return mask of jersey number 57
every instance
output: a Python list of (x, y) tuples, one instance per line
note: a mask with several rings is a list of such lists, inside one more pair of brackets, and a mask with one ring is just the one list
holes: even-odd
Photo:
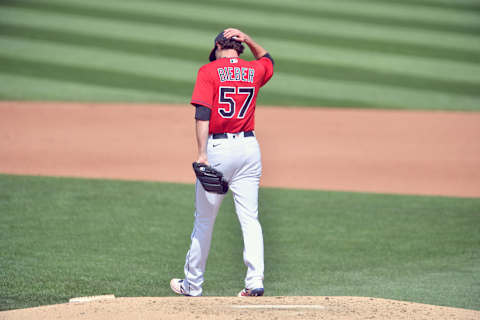
[(218, 108), (219, 114), (224, 118), (231, 118), (235, 115), (237, 104), (236, 100), (230, 96), (237, 94), (246, 95), (245, 99), (243, 103), (237, 116), (238, 119), (243, 119), (252, 102), (254, 95), (255, 91), (255, 87), (227, 87), (223, 86), (219, 88), (219, 103), (229, 105), (224, 108)]

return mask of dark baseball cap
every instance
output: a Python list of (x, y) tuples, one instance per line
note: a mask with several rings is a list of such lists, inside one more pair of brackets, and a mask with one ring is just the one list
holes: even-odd
[[(216, 43), (224, 39), (228, 39), (225, 37), (224, 36), (224, 30), (217, 35), (214, 41), (214, 46), (210, 53), (209, 60), (210, 61), (215, 61), (216, 59), (215, 53), (216, 49)], [(234, 36), (232, 39), (236, 40)]]
[(216, 50), (216, 43), (220, 41), (220, 40), (227, 39), (224, 36), (224, 30), (222, 30), (216, 37), (214, 41), (214, 46), (210, 53), (209, 60), (209, 61), (213, 61), (216, 60), (215, 52)]

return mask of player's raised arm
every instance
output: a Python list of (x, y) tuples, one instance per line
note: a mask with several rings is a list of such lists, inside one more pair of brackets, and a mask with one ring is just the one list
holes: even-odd
[(224, 31), (224, 37), (229, 39), (232, 38), (235, 40), (246, 43), (249, 47), (252, 53), (255, 57), (257, 59), (258, 59), (264, 56), (268, 53), (264, 48), (257, 43), (249, 36), (243, 32), (237, 29), (231, 28), (229, 28)]

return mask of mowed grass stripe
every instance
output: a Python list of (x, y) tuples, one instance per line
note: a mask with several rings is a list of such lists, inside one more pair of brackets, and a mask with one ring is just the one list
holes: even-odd
[[(394, 73), (385, 73), (364, 68), (323, 63), (311, 63), (301, 62), (291, 59), (282, 59), (275, 69), (280, 72), (324, 79), (339, 80), (354, 82), (366, 82), (366, 83), (408, 88), (416, 90), (439, 91), (448, 90), (452, 93), (464, 95), (480, 96), (480, 85), (476, 83), (471, 83), (464, 81), (450, 81), (424, 77), (415, 77)], [(44, 30), (25, 27), (4, 25), (0, 24), (0, 35), (13, 36), (25, 39), (45, 40), (82, 46), (91, 46), (97, 48), (103, 48), (118, 52), (118, 50), (155, 57), (169, 57), (179, 59), (184, 59), (204, 63), (205, 51), (182, 46), (176, 46), (129, 40), (120, 40), (109, 37), (103, 37), (95, 35), (85, 35), (56, 30)], [(170, 74), (172, 78), (176, 78), (174, 74)], [(164, 74), (166, 80), (167, 74)]]
[[(292, 105), (317, 105), (322, 104), (334, 106), (338, 103), (348, 102), (350, 106), (364, 106), (406, 108), (429, 108), (464, 109), (470, 110), (478, 106), (478, 98), (473, 100), (462, 96), (450, 96), (439, 91), (430, 96), (420, 93), (421, 91), (428, 92), (427, 90), (416, 90), (412, 91), (400, 90), (390, 90), (382, 84), (369, 84), (362, 82), (336, 80), (327, 83), (320, 78), (306, 76), (300, 77), (288, 77), (289, 73), (280, 72), (277, 72), (276, 82), (268, 85), (264, 92), (265, 99), (260, 99), (259, 103), (280, 104), (285, 105), (285, 101), (292, 101)], [(125, 21), (118, 24), (120, 26), (118, 36), (124, 35), (132, 38), (132, 34), (127, 35), (127, 26), (144, 26), (149, 33), (146, 38), (140, 31), (139, 37), (148, 39), (149, 43), (161, 44), (162, 42), (154, 41), (155, 24), (133, 23)], [(78, 15), (74, 24), (78, 26), (83, 17), (90, 21), (108, 21), (112, 25), (107, 25), (110, 29), (115, 26), (115, 20), (91, 18)], [(303, 86), (308, 92), (294, 90), (300, 83), (307, 84), (307, 87)], [(210, 32), (200, 32), (201, 36), (211, 41)], [(202, 49), (197, 43), (198, 53), (203, 56), (204, 50), (208, 51), (210, 47)], [(63, 18), (58, 20), (68, 21), (70, 15), (57, 15)], [(19, 20), (19, 23), (28, 23), (32, 20), (42, 21), (38, 19), (27, 19), (28, 21)], [(91, 31), (87, 29), (85, 33), (95, 33), (95, 29)], [(203, 57), (198, 60), (201, 64), (205, 63)], [(287, 81), (291, 84), (286, 89), (284, 85)], [(282, 59), (277, 59), (277, 69)], [(100, 25), (96, 25), (98, 29), (103, 31)], [(144, 91), (150, 95), (154, 91)], [(66, 28), (72, 28), (67, 22)], [(183, 28), (182, 33), (189, 30)], [(138, 33), (135, 27), (133, 33)], [(55, 14), (49, 16), (55, 18)], [(172, 63), (172, 69), (176, 68)], [(393, 88), (403, 88), (402, 87), (389, 87)], [(50, 24), (50, 19), (46, 22)], [(170, 26), (170, 30), (175, 29)], [(344, 67), (346, 65), (338, 64)], [(316, 84), (318, 87), (313, 88)]]
[(163, 91), (145, 91), (128, 88), (107, 87), (93, 84), (74, 82), (45, 78), (20, 75), (0, 72), (0, 100), (49, 101), (100, 102), (118, 102), (122, 103), (126, 102), (167, 103), (187, 104), (190, 96), (176, 95)]
[[(446, 24), (476, 26), (480, 26), (480, 22), (475, 19), (480, 10), (474, 10), (480, 8), (480, 5), (477, 0), (467, 1), (458, 0), (454, 2), (447, 0), (442, 1), (452, 5), (448, 7), (434, 6), (443, 0), (424, 1), (418, 0), (401, 1), (389, 0), (328, 0), (317, 1), (303, 0), (289, 1), (263, 0), (261, 4), (295, 9), (296, 7), (307, 8), (312, 11), (330, 10), (344, 12), (357, 15), (387, 18), (399, 18), (413, 22), (417, 21), (431, 21)], [(242, 3), (256, 3), (256, 0), (243, 0)], [(455, 7), (455, 4), (466, 4), (468, 7)], [(227, 0), (224, 2), (235, 2), (235, 0)], [(154, 0), (139, 0), (142, 1), (156, 1)]]
[(290, 60), (278, 66), (278, 71), (303, 76), (318, 78), (356, 82), (363, 82), (378, 85), (407, 88), (415, 90), (440, 91), (447, 90), (451, 93), (480, 97), (480, 83), (472, 83), (456, 81), (449, 81), (423, 77), (415, 77), (399, 74), (374, 71), (368, 68), (356, 67), (322, 63), (316, 63), (314, 64)]
[(138, 75), (134, 73), (125, 72), (103, 68), (83, 66), (63, 65), (51, 62), (28, 60), (0, 54), (0, 58), (1, 72), (3, 73), (64, 81), (74, 82), (109, 87), (139, 90), (149, 92), (153, 92), (160, 91), (187, 97), (191, 94), (192, 82), (188, 81), (175, 80), (165, 75), (165, 77), (156, 76)]
[[(93, 81), (86, 81), (80, 82), (62, 80), (61, 76), (56, 80), (44, 75), (21, 75), (13, 73), (0, 73), (0, 100), (26, 100), (52, 101), (59, 100), (63, 101), (108, 102), (114, 101), (123, 102), (176, 103), (185, 105), (189, 103), (190, 95), (176, 95), (163, 91), (146, 91), (139, 89), (98, 85)], [(385, 108), (388, 104), (380, 102), (362, 101), (355, 99), (349, 99), (343, 95), (339, 97), (319, 96), (310, 96), (302, 94), (284, 94), (285, 90), (278, 90), (274, 88), (262, 90), (262, 94), (257, 101), (257, 106), (274, 105), (280, 105), (293, 107), (300, 106), (309, 106), (316, 107), (321, 106), (344, 107), (352, 106), (364, 108)], [(194, 84), (190, 83), (190, 92)]]
[[(193, 81), (187, 81), (175, 80), (168, 77), (138, 75), (133, 73), (90, 67), (82, 67), (67, 65), (62, 65), (49, 62), (41, 62), (1, 55), (0, 56), (1, 73), (16, 76), (21, 76), (42, 79), (46, 79), (91, 85), (101, 86), (111, 88), (131, 89), (150, 93), (163, 92), (173, 95), (185, 97), (185, 103), (189, 103), (189, 99), (193, 86)], [(328, 103), (333, 106), (339, 106), (349, 103), (349, 106), (357, 102), (345, 99), (334, 99), (311, 97), (302, 95), (275, 93), (271, 93), (258, 101), (265, 103), (288, 105), (304, 105), (317, 106), (323, 103)], [(75, 96), (68, 100), (75, 100)], [(362, 106), (369, 107), (368, 103)], [(10, 96), (4, 95), (4, 99)]]
[[(476, 62), (480, 62), (480, 55), (475, 51), (465, 49), (447, 48), (438, 48), (430, 46), (417, 44), (405, 44), (392, 41), (387, 41), (360, 39), (353, 37), (345, 37), (333, 36), (327, 33), (321, 34), (313, 32), (301, 32), (294, 30), (283, 30), (279, 34), (278, 29), (270, 27), (262, 27), (255, 31), (256, 36), (267, 37), (280, 40), (289, 40), (308, 43), (317, 43), (335, 47), (352, 49), (364, 51), (373, 51), (396, 54), (446, 59), (457, 61)], [(188, 27), (194, 30), (202, 30), (214, 33), (226, 27), (224, 22), (213, 22), (193, 16), (187, 20), (178, 18), (173, 16), (163, 16), (156, 14), (143, 13), (137, 12), (128, 12), (112, 8), (110, 9), (85, 7), (73, 4), (24, 2), (13, 2), (7, 1), (0, 5), (17, 6), (42, 11), (101, 18), (144, 23), (149, 23), (158, 25), (177, 26), (183, 28)], [(239, 23), (239, 27), (248, 30), (249, 25)]]
[[(101, 48), (90, 46), (82, 46), (59, 42), (54, 42), (42, 40), (19, 38), (0, 35), (0, 47), (4, 48), (1, 54), (7, 55), (13, 57), (28, 59), (35, 61), (53, 62), (58, 64), (116, 70), (140, 75), (153, 76), (168, 76), (174, 79), (189, 81), (195, 81), (197, 71), (200, 65), (198, 62), (191, 61), (171, 56), (165, 57), (158, 55), (151, 55), (139, 54), (117, 50), (108, 50)], [(2, 69), (0, 65), (0, 73)]]
[[(355, 38), (365, 40), (396, 42), (400, 45), (415, 45), (430, 46), (438, 48), (452, 48), (476, 51), (480, 54), (480, 42), (477, 35), (454, 33), (456, 32), (436, 31), (414, 28), (399, 27), (394, 25), (379, 27), (373, 24), (340, 20), (333, 18), (316, 18), (287, 14), (271, 14), (267, 12), (237, 9), (232, 15), (231, 9), (212, 6), (207, 6), (203, 3), (194, 3), (162, 2), (161, 13), (175, 15), (180, 19), (188, 20), (190, 16), (190, 10), (194, 10), (200, 16), (208, 16), (215, 12), (215, 16), (211, 17), (209, 21), (222, 21), (223, 17), (229, 15), (233, 25), (240, 23), (256, 29), (261, 29), (265, 27), (276, 28), (280, 34), (285, 30), (290, 30), (289, 26), (295, 25), (295, 31), (319, 34), (326, 34), (337, 37)], [(160, 6), (152, 7), (152, 13), (156, 13)], [(146, 8), (142, 8), (141, 12), (145, 12)]]
[[(353, 86), (347, 83), (301, 79), (300, 81), (291, 77), (285, 77), (280, 73), (274, 87), (268, 85), (262, 92), (258, 104), (302, 106), (300, 105), (317, 106), (337, 106), (376, 107), (381, 108), (390, 107), (397, 108), (450, 109), (473, 110), (478, 107), (478, 99), (469, 99), (459, 96), (455, 104), (450, 104), (448, 99), (452, 96), (441, 93), (434, 95), (426, 95), (419, 92), (406, 90), (393, 90), (369, 85), (359, 86)], [(138, 101), (151, 101), (152, 94), (163, 93), (185, 98), (184, 102), (188, 103), (193, 85), (191, 81), (174, 80), (160, 76), (144, 76), (132, 73), (93, 67), (76, 66), (57, 64), (41, 61), (23, 59), (0, 55), (0, 63), (4, 66), (2, 73), (11, 75), (70, 82), (109, 88), (118, 88), (128, 90), (143, 91), (147, 93), (146, 97)], [(40, 100), (44, 100), (51, 93), (44, 95), (40, 95)], [(292, 86), (304, 88), (299, 90), (292, 90)], [(411, 102), (406, 105), (405, 100)]]
[[(356, 82), (321, 79), (299, 76), (277, 72), (275, 76), (275, 81), (267, 85), (262, 95), (269, 94), (271, 89), (281, 93), (295, 94), (300, 96), (317, 97), (333, 99), (348, 99), (355, 100), (363, 104), (367, 103), (374, 107), (394, 108), (421, 109), (469, 110), (479, 110), (480, 101), (479, 97), (455, 95), (447, 91), (439, 91), (435, 92), (410, 89), (405, 88), (370, 84), (366, 82)], [(355, 107), (357, 105), (349, 105)]]
[[(385, 86), (375, 86), (367, 83), (363, 84), (355, 84), (350, 82), (332, 81), (294, 76), (277, 72), (275, 82), (269, 84), (262, 90), (262, 94), (259, 100), (259, 104), (279, 105), (340, 106), (373, 107), (413, 108), (417, 107), (427, 109), (433, 108), (474, 110), (479, 103), (479, 99), (470, 99), (460, 96), (455, 97), (455, 104), (449, 102), (452, 95), (441, 92), (429, 94), (416, 90), (403, 90), (399, 88), (389, 88)], [(159, 69), (158, 75), (154, 71), (143, 74), (130, 66), (127, 73), (126, 69), (119, 70), (117, 65), (106, 64), (104, 68), (98, 63), (88, 64), (87, 70), (79, 76), (97, 77), (96, 71), (104, 74), (104, 70), (113, 70), (116, 78), (124, 76), (123, 83), (120, 88), (129, 89), (128, 82), (130, 78), (140, 81), (142, 75), (146, 75), (146, 80), (173, 76)], [(157, 94), (172, 95), (171, 90), (164, 90), (160, 84), (158, 90), (136, 85), (131, 88), (138, 91), (145, 90), (146, 97), (138, 101), (151, 101), (151, 97)], [(190, 91), (193, 86), (194, 69), (190, 72), (176, 77), (184, 83), (185, 92)], [(83, 64), (73, 63), (77, 58), (73, 55), (56, 59), (57, 67), (63, 69), (65, 65), (75, 64), (77, 68), (83, 68)], [(37, 49), (34, 56), (29, 59), (29, 64), (49, 62), (48, 53), (43, 53)], [(119, 83), (100, 82), (96, 79), (91, 84), (104, 85), (115, 88)], [(50, 75), (48, 72), (40, 72), (34, 76), (41, 79), (49, 79)], [(77, 81), (83, 85), (91, 83), (87, 80), (71, 77), (70, 81)], [(16, 59), (28, 56), (27, 52), (33, 50), (25, 50), (22, 54), (10, 55)], [(47, 91), (44, 95), (36, 96), (43, 100), (51, 96)], [(189, 95), (174, 101), (187, 102)], [(72, 74), (76, 72), (66, 70), (63, 72)], [(190, 81), (182, 81), (190, 76)], [(129, 101), (139, 97), (134, 95)], [(59, 49), (56, 54), (64, 52)], [(155, 69), (155, 65), (151, 65), (152, 69)], [(52, 79), (59, 79), (56, 75)], [(66, 56), (70, 51), (65, 51)], [(101, 102), (106, 98), (101, 97)], [(182, 96), (177, 92), (176, 96)], [(172, 102), (169, 98), (166, 102)], [(79, 49), (77, 54), (82, 53)], [(69, 49), (75, 51), (74, 47)], [(117, 57), (112, 60), (121, 59)], [(117, 61), (121, 64), (121, 60)]]
[[(416, 29), (422, 29), (436, 31), (446, 31), (464, 34), (466, 33), (476, 35), (480, 32), (480, 24), (473, 21), (471, 12), (464, 11), (459, 13), (459, 18), (465, 13), (468, 20), (475, 23), (468, 24), (461, 20), (455, 22), (437, 21), (430, 21), (413, 16), (405, 14), (405, 16), (385, 15), (375, 13), (357, 12), (346, 10), (348, 7), (357, 6), (362, 6), (354, 2), (344, 3), (335, 2), (330, 5), (325, 5), (329, 2), (322, 1), (311, 3), (295, 2), (295, 5), (284, 6), (281, 2), (270, 3), (258, 2), (227, 2), (220, 0), (202, 0), (202, 4), (207, 4), (212, 6), (223, 7), (235, 10), (250, 10), (254, 12), (261, 11), (272, 14), (283, 14), (299, 16), (318, 19), (334, 19), (339, 21), (363, 23), (374, 25), (377, 27), (388, 27), (392, 26)], [(166, 0), (169, 2), (180, 2), (195, 5), (199, 1), (191, 0)], [(399, 5), (406, 5), (403, 2)], [(155, 0), (147, 0), (153, 2)], [(393, 8), (391, 12), (395, 12)]]
[[(256, 38), (271, 51), (278, 63), (285, 59), (292, 59), (296, 61), (312, 63), (317, 62), (336, 65), (366, 68), (376, 72), (390, 72), (415, 76), (436, 78), (440, 79), (478, 82), (480, 71), (480, 64), (475, 64), (450, 61), (446, 63), (441, 60), (414, 57), (408, 57), (369, 52), (361, 52), (321, 46), (290, 41), (278, 41), (260, 37)], [(210, 33), (195, 31), (195, 37), (200, 39), (194, 43), (188, 40), (193, 31), (186, 29), (162, 27), (158, 28), (153, 25), (130, 23), (118, 23), (101, 19), (43, 13), (39, 14), (25, 9), (19, 9), (13, 10), (9, 9), (8, 16), (3, 18), (3, 22), (14, 27), (15, 25), (26, 26), (33, 29), (49, 29), (78, 32), (85, 34), (95, 34), (114, 38), (120, 41), (124, 39), (142, 40), (150, 43), (174, 45), (179, 43), (209, 52), (212, 35)], [(249, 49), (243, 58), (250, 59)], [(171, 39), (172, 34), (176, 35), (175, 39)]]
[[(372, 71), (390, 72), (415, 76), (436, 78), (442, 80), (453, 80), (478, 82), (480, 73), (480, 64), (448, 61), (418, 57), (412, 57), (368, 51), (359, 51), (291, 41), (280, 41), (266, 37), (256, 37), (274, 56), (279, 63), (284, 59), (292, 59), (296, 61), (312, 63), (316, 62), (346, 66), (368, 68)], [(3, 8), (5, 14), (1, 23), (12, 26), (18, 26), (39, 29), (70, 31), (75, 33), (100, 35), (106, 37), (111, 37), (119, 41), (125, 40), (140, 40), (152, 43), (171, 45), (182, 44), (191, 48), (203, 50), (208, 53), (211, 49), (212, 33), (203, 31), (164, 26), (160, 27), (152, 24), (144, 24), (132, 22), (121, 22), (104, 19), (58, 14), (18, 8)], [(254, 58), (247, 49), (243, 57), (248, 60)], [(195, 34), (195, 42), (191, 41), (192, 34)]]
[[(89, 0), (83, 0), (81, 5), (93, 8), (122, 10), (128, 12), (155, 14), (163, 16), (175, 16), (181, 20), (189, 20), (192, 15), (204, 17), (210, 21), (223, 22), (223, 17), (228, 16), (233, 25), (240, 23), (251, 26), (252, 28), (275, 27), (279, 33), (291, 29), (287, 26), (295, 25), (296, 32), (314, 32), (322, 34), (328, 31), (328, 35), (364, 39), (395, 41), (399, 43), (427, 45), (438, 47), (452, 47), (470, 50), (476, 50), (480, 53), (480, 43), (476, 43), (477, 37), (473, 35), (450, 32), (433, 31), (415, 28), (398, 27), (394, 25), (380, 27), (371, 24), (340, 20), (333, 18), (316, 18), (301, 16), (293, 14), (272, 14), (268, 12), (259, 10), (247, 10), (240, 7), (234, 11), (224, 6), (212, 6), (203, 2), (189, 3), (165, 1), (160, 2), (142, 1), (131, 2), (112, 0), (105, 0), (101, 2)], [(60, 0), (48, 0), (57, 4)], [(339, 6), (335, 4), (334, 8)]]
[[(470, 1), (466, 1), (458, 0), (454, 1), (448, 0), (402, 0), (402, 3), (407, 4), (410, 6), (416, 7), (418, 6), (423, 7), (442, 8), (450, 10), (465, 11), (469, 12), (476, 11), (480, 12), (480, 4), (477, 0)], [(357, 0), (357, 2), (364, 3), (374, 3), (372, 4), (390, 2), (395, 3), (399, 2), (396, 0)]]
[(279, 63), (285, 59), (293, 60), (302, 63), (316, 63), (356, 68), (357, 67), (375, 72), (404, 75), (413, 77), (428, 78), (451, 81), (464, 81), (472, 83), (480, 83), (480, 64), (448, 61), (418, 57), (409, 57), (397, 55), (341, 49), (323, 46), (310, 45), (288, 41), (284, 41), (280, 42), (266, 38), (258, 38), (258, 40), (272, 52)]
[(167, 43), (138, 40), (107, 36), (97, 34), (77, 32), (46, 28), (7, 25), (0, 22), (0, 34), (7, 37), (30, 40), (34, 40), (49, 41), (55, 43), (66, 44), (89, 48), (105, 49), (114, 52), (119, 52), (137, 54), (152, 57), (164, 57), (175, 58), (202, 63), (208, 62), (208, 49), (204, 50), (180, 44)]
[[(126, 40), (140, 40), (148, 43), (174, 45), (178, 44), (187, 45), (193, 48), (207, 50), (207, 62), (209, 52), (212, 46), (212, 32), (197, 30), (193, 30), (187, 27), (183, 28), (163, 25), (159, 27), (158, 25), (146, 23), (140, 23), (133, 21), (121, 21), (102, 18), (65, 14), (54, 12), (32, 10), (28, 8), (6, 7), (2, 7), (2, 11), (3, 15), (0, 23), (7, 28), (26, 28), (44, 30), (59, 30), (76, 34), (85, 35), (95, 35), (115, 39), (119, 41)], [(196, 41), (191, 41), (192, 31), (195, 35)]]

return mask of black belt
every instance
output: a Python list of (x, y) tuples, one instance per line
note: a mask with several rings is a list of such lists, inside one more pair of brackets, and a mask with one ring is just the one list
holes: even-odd
[[(215, 139), (224, 139), (228, 138), (228, 137), (227, 133), (214, 133), (216, 134), (212, 134), (212, 138)], [(253, 131), (245, 131), (243, 134), (244, 137), (254, 137), (255, 135)]]

